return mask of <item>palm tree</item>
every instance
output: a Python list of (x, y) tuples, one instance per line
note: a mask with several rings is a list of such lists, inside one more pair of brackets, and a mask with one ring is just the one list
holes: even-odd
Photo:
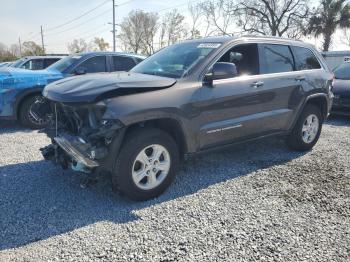
[(316, 10), (314, 14), (310, 19), (310, 20), (307, 32), (310, 34), (314, 34), (316, 37), (322, 35), (324, 39), (323, 46), (323, 51), (328, 51), (332, 41), (332, 37), (335, 32), (337, 28), (350, 28), (350, 5), (348, 0), (322, 0), (320, 6)]

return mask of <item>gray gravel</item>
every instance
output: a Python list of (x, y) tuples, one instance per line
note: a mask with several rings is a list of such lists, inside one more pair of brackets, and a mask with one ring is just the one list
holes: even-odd
[(169, 190), (157, 199), (142, 203), (132, 202), (112, 193), (108, 177), (85, 190), (78, 186), (82, 176), (70, 171), (64, 171), (43, 160), (38, 149), (49, 142), (44, 135), (34, 131), (24, 130), (12, 124), (0, 123), (0, 261), (188, 261), (256, 261), (350, 261), (350, 118), (330, 119), (324, 127), (321, 139), (313, 151), (303, 154), (288, 151), (283, 142), (273, 139), (238, 146), (228, 150), (200, 156), (185, 162), (179, 175)]

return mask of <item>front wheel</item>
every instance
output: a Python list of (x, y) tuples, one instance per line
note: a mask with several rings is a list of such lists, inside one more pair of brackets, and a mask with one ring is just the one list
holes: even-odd
[(19, 109), (19, 119), (22, 125), (28, 127), (32, 129), (41, 129), (47, 126), (47, 125), (49, 121), (48, 114), (50, 113), (50, 109), (47, 101), (40, 95), (35, 95), (27, 98), (21, 103), (21, 107)]
[(176, 144), (173, 138), (168, 134), (162, 130), (151, 128), (143, 128), (128, 134), (117, 158), (112, 177), (113, 187), (133, 200), (142, 201), (156, 197), (163, 193), (171, 183), (178, 171), (179, 165), (179, 152)]
[(288, 136), (286, 141), (288, 146), (292, 149), (299, 151), (306, 151), (311, 149), (317, 142), (319, 138), (321, 131), (322, 127), (323, 119), (321, 111), (318, 106), (312, 105), (307, 105), (304, 110), (301, 114), (297, 122), (290, 135)]

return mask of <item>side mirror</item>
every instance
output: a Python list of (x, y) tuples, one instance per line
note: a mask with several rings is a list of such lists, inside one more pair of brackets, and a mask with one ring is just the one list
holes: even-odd
[(212, 82), (214, 80), (232, 78), (238, 76), (238, 74), (236, 66), (234, 63), (222, 62), (218, 62), (214, 64), (212, 69), (211, 72), (207, 73), (205, 76), (205, 80), (208, 81)]
[(75, 69), (74, 73), (77, 75), (82, 75), (87, 73), (87, 69), (84, 67), (79, 67)]

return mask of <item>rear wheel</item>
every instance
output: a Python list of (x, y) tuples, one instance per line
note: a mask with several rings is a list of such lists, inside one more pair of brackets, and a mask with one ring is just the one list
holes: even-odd
[(40, 95), (35, 95), (27, 98), (23, 101), (19, 110), (19, 119), (22, 125), (34, 129), (39, 129), (43, 128), (47, 125), (49, 120), (47, 116), (48, 112), (47, 111), (47, 107), (43, 106), (45, 102), (42, 96)]
[(298, 120), (290, 135), (287, 138), (287, 143), (290, 148), (295, 150), (302, 151), (306, 151), (311, 149), (317, 142), (319, 138), (321, 131), (322, 127), (323, 119), (321, 111), (318, 106), (312, 105), (307, 105)]
[(129, 134), (126, 138), (115, 164), (112, 180), (114, 188), (133, 200), (142, 201), (150, 199), (159, 196), (171, 183), (178, 171), (179, 163), (179, 152), (176, 144), (172, 137), (164, 131), (152, 128), (142, 128)]

